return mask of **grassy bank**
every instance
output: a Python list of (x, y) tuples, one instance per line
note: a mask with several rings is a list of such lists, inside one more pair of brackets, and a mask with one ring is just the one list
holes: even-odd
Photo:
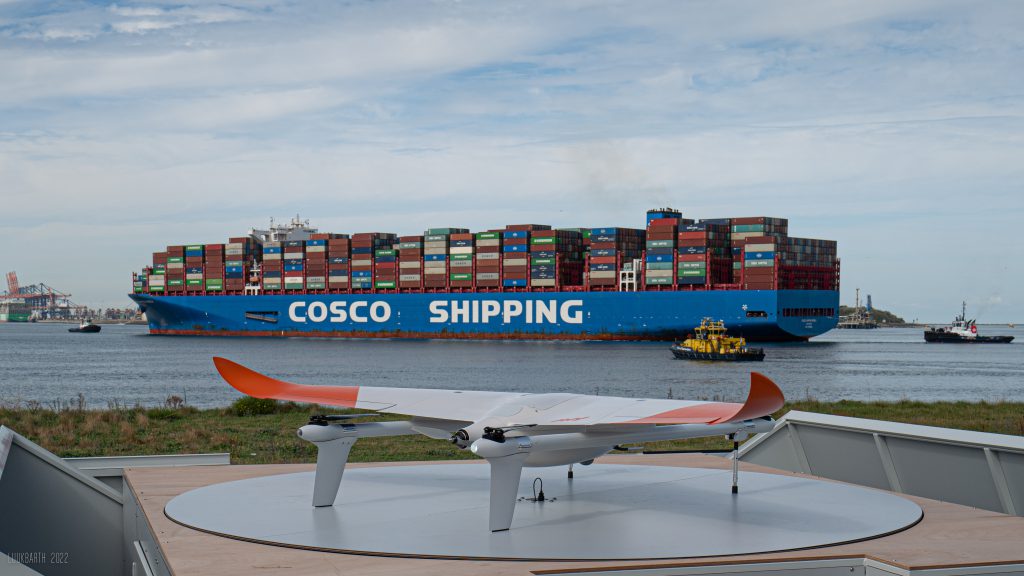
[[(337, 411), (287, 403), (244, 399), (229, 408), (200, 410), (192, 407), (162, 408), (120, 407), (104, 410), (89, 410), (74, 406), (50, 407), (0, 407), (0, 422), (62, 457), (82, 456), (230, 452), (234, 464), (315, 462), (315, 447), (295, 436), (296, 429), (305, 423), (310, 414)], [(1024, 403), (912, 402), (829, 402), (801, 401), (787, 404), (776, 416), (797, 410), (1024, 436)], [(470, 454), (442, 441), (419, 436), (361, 439), (352, 450), (351, 461), (386, 461), (472, 458)], [(651, 443), (646, 445), (647, 450), (728, 448), (728, 444), (720, 437), (694, 440)], [(383, 416), (372, 420), (397, 420), (403, 417)]]

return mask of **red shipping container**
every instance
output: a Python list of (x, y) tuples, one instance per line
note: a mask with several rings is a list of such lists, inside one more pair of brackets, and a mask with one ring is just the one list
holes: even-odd
[(614, 256), (604, 256), (602, 257), (591, 257), (590, 260), (592, 264), (615, 264), (618, 259)]
[(656, 219), (653, 219), (648, 222), (648, 229), (653, 227), (664, 226), (669, 227), (667, 226), (675, 227), (679, 225), (680, 219), (676, 218), (660, 218)]
[(700, 247), (707, 246), (707, 239), (681, 239), (677, 241), (677, 246), (682, 247)]
[(298, 277), (300, 278), (304, 276), (304, 272), (302, 271), (286, 271), (282, 273), (286, 277), (294, 277), (292, 278)]
[(506, 238), (502, 241), (504, 245), (529, 245), (529, 238)]
[(166, 251), (169, 256), (177, 256), (179, 257), (184, 256), (184, 246), (168, 246)]
[(451, 234), (449, 238), (451, 240), (474, 240), (475, 236), (471, 233), (459, 233), (457, 234)]
[(529, 271), (517, 271), (511, 272), (506, 269), (506, 270), (502, 272), (502, 279), (527, 279), (529, 275)]
[(683, 262), (702, 262), (706, 261), (706, 254), (677, 254), (677, 260)]
[(669, 240), (676, 241), (676, 233), (673, 231), (652, 231), (647, 234), (647, 241), (665, 240)]
[(505, 230), (510, 231), (537, 231), (550, 230), (551, 226), (547, 225), (529, 224), (514, 224), (506, 226)]

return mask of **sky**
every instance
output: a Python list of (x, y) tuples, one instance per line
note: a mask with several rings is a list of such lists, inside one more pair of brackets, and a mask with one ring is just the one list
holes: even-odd
[(0, 1), (0, 269), (17, 271), (23, 285), (42, 281), (91, 306), (128, 306), (131, 275), (167, 244), (214, 243), (298, 214), (323, 231), (421, 233), (427, 227), (459, 226), (479, 230), (522, 221), (567, 226), (643, 226), (646, 209), (670, 205), (692, 218), (765, 215), (789, 218), (791, 235), (838, 240), (842, 266), (842, 302), (852, 303), (857, 286), (881, 308), (921, 321), (950, 321), (964, 299), (981, 322), (1024, 321), (1024, 177), (1024, 3), (1000, 1), (616, 1), (510, 2), (438, 1), (52, 2)]

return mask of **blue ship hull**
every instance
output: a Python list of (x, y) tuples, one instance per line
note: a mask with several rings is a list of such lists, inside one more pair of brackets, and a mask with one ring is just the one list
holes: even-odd
[(730, 334), (758, 341), (805, 340), (834, 328), (838, 320), (839, 295), (837, 291), (796, 290), (734, 291), (450, 293), (248, 295), (130, 295), (146, 314), (152, 334), (361, 338), (370, 337), (596, 340), (669, 340), (681, 338), (705, 317), (724, 320)]

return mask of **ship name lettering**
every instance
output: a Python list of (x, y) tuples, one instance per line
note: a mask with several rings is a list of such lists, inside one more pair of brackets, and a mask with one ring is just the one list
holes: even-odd
[(560, 322), (568, 324), (581, 324), (583, 320), (583, 301), (578, 299), (568, 300), (560, 303), (556, 300), (527, 300), (523, 301), (510, 299), (505, 301), (491, 300), (439, 300), (431, 301), (428, 307), (430, 315), (429, 323), (454, 323), (490, 324), (492, 320), (500, 319), (501, 323), (508, 324), (515, 318), (521, 318), (525, 324), (555, 324)]
[(354, 323), (384, 323), (390, 320), (392, 312), (390, 305), (386, 302), (382, 301), (369, 302), (365, 301), (355, 301), (350, 303), (345, 301), (334, 301), (329, 304), (318, 301), (311, 302), (295, 301), (288, 306), (288, 314), (291, 321), (298, 323), (304, 323), (308, 322), (317, 323), (327, 322), (334, 323), (342, 323), (350, 321)]

